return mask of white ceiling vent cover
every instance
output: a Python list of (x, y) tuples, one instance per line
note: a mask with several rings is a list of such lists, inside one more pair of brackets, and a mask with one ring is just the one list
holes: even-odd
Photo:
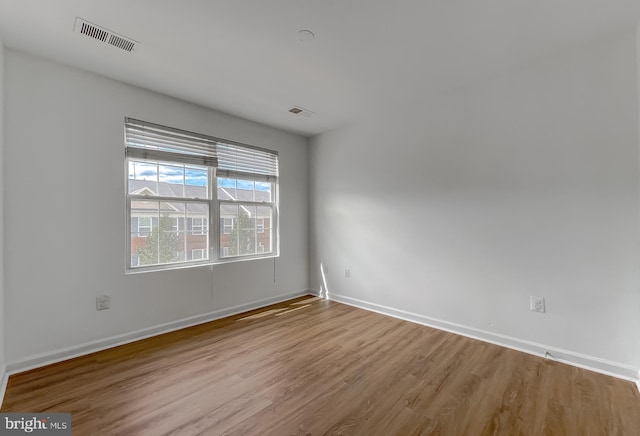
[(295, 106), (291, 108), (287, 111), (295, 115), (301, 116), (306, 118), (310, 118), (311, 116), (316, 114), (316, 113), (307, 109), (303, 108), (299, 106)]
[(129, 52), (133, 51), (140, 43), (130, 38), (129, 38), (87, 21), (79, 17), (76, 17), (74, 31), (126, 51)]

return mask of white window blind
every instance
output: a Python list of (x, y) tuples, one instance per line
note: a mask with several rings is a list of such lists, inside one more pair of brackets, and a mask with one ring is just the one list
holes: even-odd
[(225, 143), (217, 143), (217, 157), (218, 161), (217, 176), (220, 177), (245, 179), (268, 182), (277, 182), (279, 171), (278, 152), (245, 145), (240, 145)]
[(214, 167), (218, 164), (216, 149), (217, 140), (212, 137), (129, 118), (125, 118), (126, 156), (134, 159), (157, 160)]

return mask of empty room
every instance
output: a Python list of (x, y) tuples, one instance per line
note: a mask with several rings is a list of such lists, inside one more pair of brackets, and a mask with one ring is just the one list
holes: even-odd
[(640, 6), (637, 0), (446, 1), (318, 0), (105, 1), (59, 0), (0, 0), (0, 434), (160, 435), (638, 435), (640, 423)]

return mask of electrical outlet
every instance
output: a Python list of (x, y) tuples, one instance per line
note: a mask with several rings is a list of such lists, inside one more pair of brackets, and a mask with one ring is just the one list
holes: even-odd
[(350, 269), (345, 269), (345, 278), (349, 278), (351, 277), (351, 273)]
[(96, 297), (96, 310), (102, 310), (109, 309), (110, 307), (110, 297), (107, 295), (103, 295)]
[(536, 312), (545, 313), (545, 302), (544, 297), (530, 296), (530, 310)]

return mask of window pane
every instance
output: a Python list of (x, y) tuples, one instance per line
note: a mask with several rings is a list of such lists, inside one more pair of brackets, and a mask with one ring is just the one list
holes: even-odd
[(180, 237), (180, 233), (175, 231), (171, 231), (170, 228), (169, 218), (165, 217), (161, 217), (160, 220), (158, 244), (158, 263), (172, 263), (186, 260), (184, 258), (183, 244)]
[(184, 197), (184, 166), (178, 166), (163, 164), (159, 164), (158, 167), (159, 187), (160, 191), (159, 195), (170, 197)]
[(272, 229), (273, 215), (271, 206), (257, 206), (257, 223), (256, 230), (258, 247), (257, 248), (258, 253), (270, 253), (273, 251), (272, 246)]
[(218, 178), (218, 187), (223, 187), (229, 189), (229, 188), (234, 189), (237, 187), (236, 179), (224, 178)]
[(133, 194), (168, 197), (209, 199), (208, 186), (208, 169), (203, 167), (155, 162), (129, 160), (129, 166), (128, 193)]
[(192, 186), (201, 186), (206, 188), (208, 183), (208, 171), (206, 167), (201, 167), (185, 166), (185, 185)]
[[(209, 259), (209, 225), (209, 213), (207, 205), (203, 203), (186, 203), (187, 222), (191, 222), (191, 228), (187, 230), (185, 235), (186, 239), (186, 249), (187, 253), (191, 253), (191, 260), (198, 260)], [(201, 253), (195, 255), (195, 258), (193, 253)]]
[(217, 178), (217, 198), (223, 200), (228, 200), (235, 201), (237, 196), (237, 185), (235, 179), (221, 178)]
[(128, 185), (128, 192), (132, 194), (153, 195), (158, 195), (158, 183), (157, 185), (158, 176), (157, 163), (150, 163), (141, 161), (129, 160)]
[(256, 239), (255, 228), (256, 206), (246, 206), (242, 205), (237, 209), (239, 210), (237, 226), (238, 228), (238, 251), (239, 255), (250, 255), (256, 253)]
[(153, 221), (158, 222), (159, 212), (159, 203), (156, 201), (131, 201), (131, 223), (132, 223), (130, 239), (131, 259), (131, 266), (157, 264), (157, 256), (153, 256), (153, 251), (151, 237), (153, 226)]
[(238, 189), (248, 191), (253, 191), (255, 188), (255, 182), (251, 181), (242, 180), (238, 180)]
[(222, 178), (218, 178), (218, 184), (217, 195), (220, 200), (262, 202), (272, 202), (272, 184), (264, 182), (256, 182), (249, 180)]
[(242, 204), (235, 204), (221, 203), (220, 208), (220, 257), (231, 257), (261, 254), (273, 252), (271, 223), (273, 219), (273, 211), (272, 206), (261, 206)]
[(137, 236), (144, 237), (149, 236), (152, 230), (152, 218), (148, 216), (139, 216), (136, 221), (137, 223)]
[(228, 257), (237, 256), (238, 252), (237, 247), (238, 242), (237, 237), (237, 228), (235, 225), (238, 215), (238, 205), (220, 204), (220, 233), (219, 237), (220, 255), (222, 257)]
[(261, 194), (256, 194), (257, 198), (264, 198), (264, 200), (259, 200), (262, 201), (271, 201), (272, 184), (271, 183), (263, 182), (256, 182), (255, 185), (255, 190)]
[[(131, 266), (144, 266), (171, 263), (179, 263), (192, 260), (192, 250), (201, 250), (202, 259), (208, 259), (208, 232), (209, 212), (207, 203), (201, 202), (175, 201), (144, 201), (131, 201)], [(194, 220), (201, 225), (196, 235), (193, 234), (192, 224)]]

